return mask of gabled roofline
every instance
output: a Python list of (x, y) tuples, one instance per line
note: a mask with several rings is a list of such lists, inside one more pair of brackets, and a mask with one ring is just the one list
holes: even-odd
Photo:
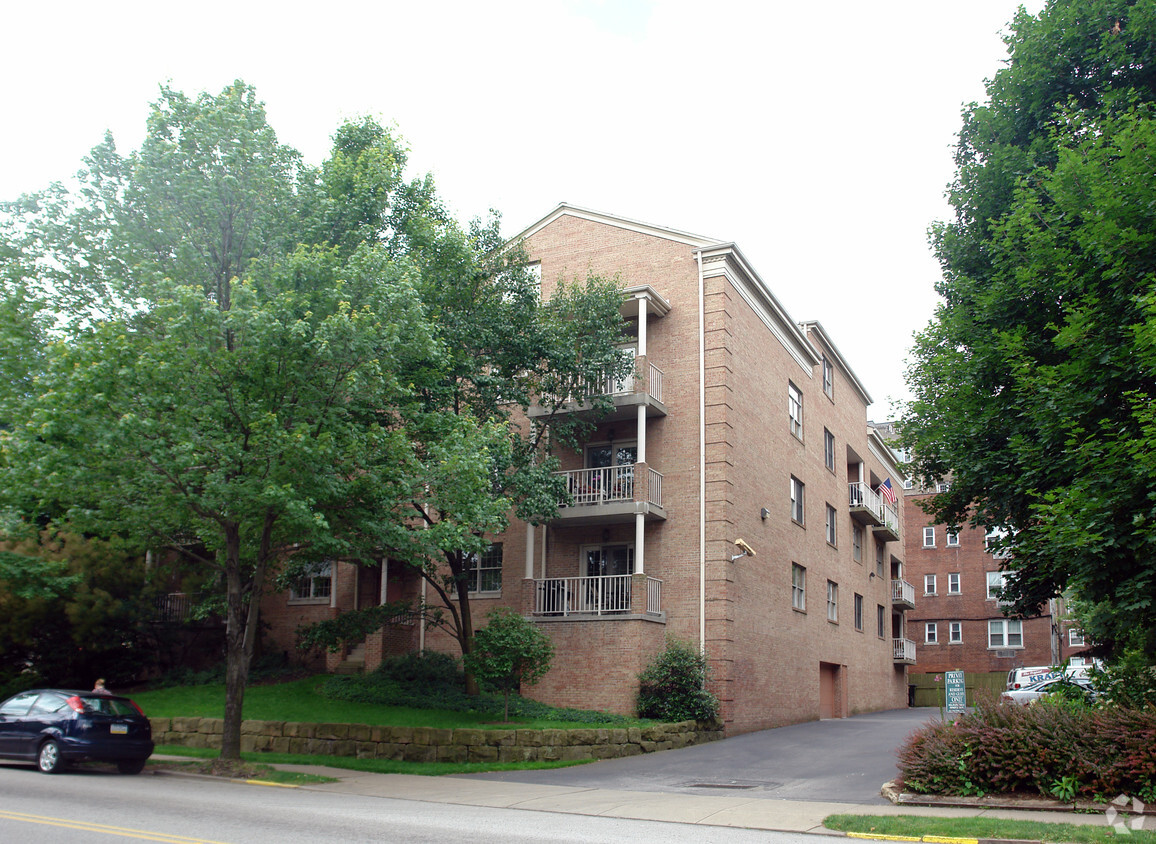
[(874, 428), (868, 428), (868, 446), (870, 451), (890, 472), (892, 477), (901, 482), (904, 476), (899, 466), (899, 460), (884, 438)]
[(696, 249), (694, 254), (701, 255), (704, 277), (716, 274), (710, 265), (722, 262), (727, 267), (725, 271), (739, 293), (809, 376), (813, 378), (813, 369), (821, 362), (821, 358), (798, 325), (790, 316), (735, 243), (711, 243)]
[(810, 330), (814, 331), (830, 351), (835, 360), (848, 377), (852, 385), (868, 406), (874, 401), (860, 380), (848, 363), (820, 322), (816, 320), (801, 322), (800, 327), (805, 333)]
[(717, 239), (702, 236), (666, 227), (655, 225), (624, 217), (577, 206), (562, 201), (548, 214), (509, 239), (507, 243), (514, 245), (532, 236), (542, 229), (562, 216), (571, 216), (581, 219), (613, 226), (685, 244), (694, 247), (702, 247), (721, 243)]

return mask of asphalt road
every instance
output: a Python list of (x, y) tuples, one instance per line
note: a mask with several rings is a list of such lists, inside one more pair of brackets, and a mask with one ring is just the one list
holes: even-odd
[(153, 841), (173, 844), (315, 844), (366, 842), (402, 842), (406, 844), (442, 844), (460, 840), (478, 844), (529, 844), (533, 842), (571, 842), (575, 844), (630, 840), (683, 844), (798, 844), (817, 841), (816, 836), (795, 832), (779, 832), (438, 803), (309, 790), (267, 787), (163, 774), (119, 775), (111, 768), (89, 768), (47, 777), (31, 767), (0, 764), (0, 841), (24, 844), (64, 844)]
[(679, 792), (700, 795), (711, 794), (780, 799), (870, 804), (887, 804), (879, 788), (898, 774), (895, 754), (908, 736), (928, 720), (940, 717), (937, 709), (913, 708), (864, 714), (849, 718), (817, 721), (742, 735), (705, 745), (554, 770), (495, 772), (469, 776), (502, 781), (641, 791)]

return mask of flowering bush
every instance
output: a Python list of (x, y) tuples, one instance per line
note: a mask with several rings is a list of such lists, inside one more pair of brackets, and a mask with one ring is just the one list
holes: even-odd
[(1068, 701), (1046, 699), (1033, 706), (1022, 707), (980, 702), (973, 713), (962, 715), (953, 721), (933, 723), (912, 735), (899, 753), (900, 774), (908, 790), (930, 793), (973, 795), (1014, 792), (1033, 792), (1065, 798), (1131, 794), (1149, 802), (1156, 800), (1156, 709), (1091, 708)]

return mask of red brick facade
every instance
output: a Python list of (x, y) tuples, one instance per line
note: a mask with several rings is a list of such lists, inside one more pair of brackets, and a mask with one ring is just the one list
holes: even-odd
[(989, 552), (983, 530), (963, 525), (957, 535), (951, 535), (943, 524), (935, 524), (917, 503), (935, 493), (916, 488), (904, 492), (908, 577), (916, 588), (916, 606), (909, 616), (909, 632), (918, 644), (918, 659), (913, 671), (926, 674), (958, 669), (968, 673), (1007, 673), (1011, 668), (1063, 664), (1086, 651), (1077, 631), (1071, 632), (1071, 624), (1063, 620), (1063, 605), (1059, 599), (1041, 608), (1042, 616), (1017, 621), (1005, 618), (997, 599), (988, 595), (988, 574), (1000, 572), (1000, 560)]
[[(541, 683), (525, 692), (553, 704), (632, 712), (639, 674), (670, 636), (705, 648), (729, 733), (905, 705), (909, 647), (905, 605), (892, 599), (904, 572), (902, 513), (893, 510), (888, 530), (865, 503), (888, 478), (898, 491), (900, 477), (892, 453), (866, 423), (867, 394), (819, 323), (795, 324), (734, 245), (562, 205), (521, 236), (531, 259), (539, 264), (545, 297), (561, 279), (584, 278), (588, 271), (620, 278), (625, 291), (624, 316), (635, 321), (637, 380), (591, 437), (588, 448), (565, 459), (576, 497), (550, 524), (534, 529), (528, 561), (525, 525), (516, 521), (502, 537), (501, 594), (478, 595), (473, 616), (479, 621), (494, 603), (510, 604), (537, 621), (556, 643), (556, 664)], [(340, 567), (332, 608), (290, 607), (282, 596), (265, 602), (273, 638), (281, 643), (303, 615), (354, 605), (353, 572)], [(442, 634), (425, 633), (423, 645), (453, 652), (457, 647)], [(612, 454), (613, 467), (582, 471)], [(791, 492), (801, 484), (803, 501), (796, 511)], [(739, 558), (739, 538), (756, 552)], [(788, 406), (791, 393), (797, 398), (794, 423)], [(618, 578), (591, 578), (596, 562), (601, 572)], [(801, 595), (792, 579), (803, 568)], [(373, 589), (359, 583), (359, 597)]]

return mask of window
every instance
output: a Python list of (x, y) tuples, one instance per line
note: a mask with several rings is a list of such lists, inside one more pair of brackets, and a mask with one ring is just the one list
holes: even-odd
[(877, 634), (879, 638), (885, 638), (885, 633), (886, 629), (885, 624), (885, 608), (881, 605), (877, 605)]
[(933, 595), (937, 594), (937, 579), (935, 574), (925, 574), (925, 580), (924, 595)]
[(797, 386), (789, 382), (788, 395), (788, 404), (790, 428), (791, 433), (801, 440), (803, 437), (803, 397), (801, 392)]
[(822, 355), (822, 384), (824, 393), (829, 397), (833, 399), (833, 367), (826, 355)]
[(1082, 631), (1076, 628), (1070, 628), (1068, 631), (1069, 646), (1074, 647), (1083, 647), (1085, 644), (1084, 636)]
[(934, 527), (923, 527), (923, 547), (935, 547), (935, 531)]
[(962, 622), (956, 621), (949, 622), (949, 644), (958, 644), (962, 643)]
[(1023, 648), (1022, 620), (1004, 619), (1002, 620), (989, 620), (988, 625), (988, 648)]
[(864, 619), (863, 618), (864, 601), (862, 595), (856, 593), (854, 596), (854, 624), (856, 630), (862, 632)]
[(806, 570), (803, 566), (793, 563), (792, 566), (792, 606), (794, 610), (805, 611), (805, 592)]
[(987, 588), (987, 600), (1001, 600), (1001, 593), (1004, 586), (1005, 572), (986, 572)]
[(950, 483), (941, 481), (936, 484), (936, 493), (944, 493), (950, 490)]
[(838, 584), (829, 580), (827, 582), (827, 620), (831, 622), (838, 622)]
[(829, 544), (833, 545), (837, 545), (837, 530), (836, 526), (837, 512), (833, 506), (826, 504), (826, 539)]
[(824, 430), (824, 455), (826, 468), (834, 473), (836, 468), (835, 461), (835, 440), (834, 436), (826, 427)]
[(902, 488), (906, 490), (912, 490), (914, 487), (914, 483), (912, 478), (904, 478), (902, 481)]
[(946, 531), (946, 547), (959, 547), (960, 544), (959, 539), (958, 531), (950, 531)]
[(925, 644), (936, 644), (938, 641), (937, 623), (933, 622), (928, 622), (925, 626)]
[(502, 585), (502, 574), (503, 548), (502, 543), (494, 543), (479, 557), (475, 556), (467, 561), (467, 586), (469, 592), (500, 592)]
[(882, 578), (884, 577), (884, 543), (882, 542), (876, 541), (876, 576)]
[(290, 600), (329, 600), (331, 593), (331, 575), (332, 569), (329, 561), (314, 564), (309, 567), (290, 585)]
[(853, 545), (853, 559), (857, 562), (862, 562), (862, 551), (864, 535), (864, 529), (857, 523), (853, 523), (852, 535)]
[(804, 501), (805, 485), (792, 475), (790, 482), (791, 518), (800, 525), (804, 524)]
[(948, 594), (952, 594), (957, 595), (961, 593), (961, 574), (957, 572), (948, 574)]

